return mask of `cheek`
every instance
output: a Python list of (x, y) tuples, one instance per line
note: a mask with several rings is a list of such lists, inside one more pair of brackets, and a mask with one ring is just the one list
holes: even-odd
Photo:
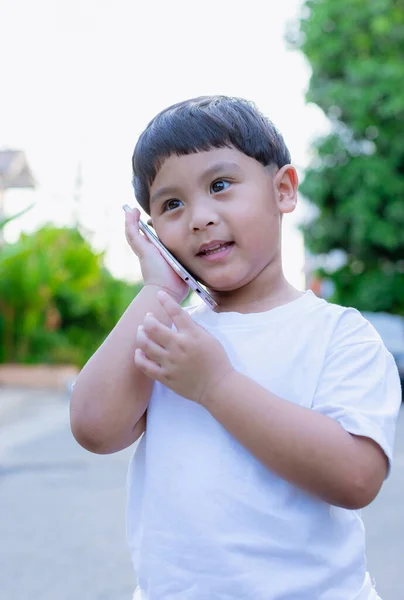
[(245, 232), (243, 236), (243, 241), (244, 249), (247, 250), (251, 260), (256, 264), (263, 265), (279, 251), (280, 243), (279, 228), (276, 223), (276, 217), (266, 218), (261, 215), (261, 219), (254, 222), (250, 222), (245, 228)]
[(163, 213), (163, 215), (159, 214), (155, 215), (152, 211), (151, 217), (153, 224), (153, 226), (161, 242), (168, 248), (175, 245), (175, 240), (177, 233), (177, 228), (175, 220), (167, 218)]
[(278, 236), (280, 224), (279, 215), (268, 206), (266, 206), (262, 211), (253, 211), (249, 210), (241, 212), (237, 215), (237, 227), (243, 238), (248, 239), (252, 244), (261, 245), (269, 242)]
[(179, 222), (173, 222), (165, 223), (158, 227), (158, 229), (156, 225), (156, 229), (159, 238), (164, 245), (174, 254), (178, 254), (178, 250), (183, 246), (182, 241), (184, 238), (181, 227)]

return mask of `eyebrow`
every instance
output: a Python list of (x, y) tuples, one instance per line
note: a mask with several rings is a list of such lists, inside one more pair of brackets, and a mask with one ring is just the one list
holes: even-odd
[[(221, 161), (212, 165), (204, 171), (201, 175), (200, 180), (202, 181), (219, 173), (224, 171), (225, 172), (236, 174), (241, 172), (242, 170), (238, 164), (234, 162), (225, 161)], [(156, 191), (150, 199), (150, 204), (165, 196), (178, 194), (179, 189), (175, 186), (165, 186)]]
[(241, 168), (237, 163), (228, 161), (222, 161), (214, 164), (204, 171), (201, 177), (201, 180), (213, 176), (219, 172), (225, 171), (235, 173), (241, 173)]

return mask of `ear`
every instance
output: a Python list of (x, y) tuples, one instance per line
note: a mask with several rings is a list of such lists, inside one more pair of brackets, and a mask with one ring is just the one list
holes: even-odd
[(152, 227), (153, 227), (152, 219), (150, 217), (147, 221), (147, 225), (148, 225)]
[(292, 165), (288, 164), (282, 167), (276, 174), (274, 178), (274, 183), (278, 207), (281, 214), (293, 212), (296, 207), (297, 201), (298, 177), (296, 170)]

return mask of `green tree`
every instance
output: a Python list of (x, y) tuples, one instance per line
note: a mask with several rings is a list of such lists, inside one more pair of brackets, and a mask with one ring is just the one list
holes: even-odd
[(15, 244), (5, 245), (0, 254), (0, 362), (40, 363), (71, 363), (81, 367), (105, 338), (135, 295), (141, 289), (141, 284), (133, 285), (114, 279), (104, 266), (102, 253), (96, 254), (76, 229), (46, 226), (31, 235), (23, 234)]
[(321, 274), (334, 282), (335, 292), (332, 300), (364, 310), (380, 310), (404, 314), (404, 23), (404, 0), (338, 0), (306, 0), (298, 29), (288, 37), (304, 53), (311, 65), (312, 75), (306, 99), (318, 105), (330, 118), (331, 132), (314, 144), (314, 161), (306, 172), (301, 188), (302, 193), (317, 209), (315, 218), (303, 227), (306, 246), (312, 254), (328, 254), (336, 249), (345, 252), (345, 265), (333, 272), (323, 269)]

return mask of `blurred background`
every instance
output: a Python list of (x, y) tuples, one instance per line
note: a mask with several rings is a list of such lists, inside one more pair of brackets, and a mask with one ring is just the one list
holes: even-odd
[[(78, 371), (104, 339), (141, 286), (139, 266), (124, 237), (122, 204), (135, 205), (131, 181), (131, 154), (139, 134), (158, 111), (179, 100), (205, 94), (237, 95), (253, 100), (283, 133), (301, 180), (299, 208), (284, 221), (284, 259), (286, 275), (293, 284), (339, 304), (357, 307), (373, 323), (395, 358), (404, 382), (404, 35), (404, 4), (402, 0), (306, 0), (284, 0), (280, 5), (262, 0), (236, 3), (225, 0), (206, 0), (203, 4), (186, 1), (86, 0), (55, 1), (1, 0), (0, 9), (1, 92), (0, 97), (0, 515), (0, 600), (131, 599), (134, 580), (125, 543), (125, 475), (132, 449), (106, 458), (88, 454), (73, 441), (68, 426), (68, 393)], [(369, 567), (384, 600), (402, 600), (399, 566), (403, 555), (404, 425), (402, 414), (398, 425), (395, 469), (379, 497), (364, 513), (367, 528)]]

